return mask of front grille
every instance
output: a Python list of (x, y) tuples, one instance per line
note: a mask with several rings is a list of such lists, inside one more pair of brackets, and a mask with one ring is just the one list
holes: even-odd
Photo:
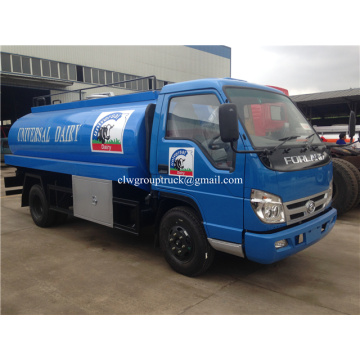
[[(285, 209), (285, 215), (287, 224), (290, 224), (304, 220), (313, 216), (320, 212), (324, 209), (327, 198), (327, 191), (322, 192), (305, 198), (299, 199), (284, 203)], [(309, 214), (306, 203), (311, 200), (315, 203), (315, 211)]]

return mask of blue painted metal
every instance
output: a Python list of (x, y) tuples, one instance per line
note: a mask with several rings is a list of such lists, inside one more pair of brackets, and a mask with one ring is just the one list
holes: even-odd
[[(175, 177), (167, 174), (160, 174), (156, 166), (151, 166), (152, 176), (157, 177), (161, 176), (165, 181), (159, 185), (154, 185), (152, 189), (190, 197), (194, 200), (200, 210), (208, 237), (238, 243), (242, 243), (243, 221), (243, 184), (236, 185), (220, 184), (203, 184), (199, 186), (186, 184), (187, 183), (174, 185), (165, 182)], [(156, 143), (157, 149), (152, 154), (153, 164), (169, 164), (169, 147), (195, 147), (194, 170), (194, 178), (220, 179), (220, 183), (225, 178), (244, 178), (245, 154), (237, 154), (236, 167), (232, 173), (227, 170), (222, 170), (215, 168), (196, 143), (189, 140), (179, 140), (165, 139), (166, 119), (167, 105), (173, 94), (184, 96), (198, 94), (215, 94), (220, 102), (226, 101), (222, 92), (222, 85), (224, 81), (218, 80), (200, 80), (186, 83), (189, 85), (179, 84), (172, 84), (169, 89), (164, 91), (162, 110), (162, 115), (156, 119), (158, 123), (154, 119), (153, 138)], [(245, 149), (240, 139), (238, 149)]]
[[(125, 176), (127, 178), (137, 178), (140, 172), (138, 168), (134, 166), (126, 166), (87, 162), (74, 161), (44, 158), (22, 156), (16, 155), (6, 155), (6, 162), (14, 166), (66, 174), (109, 180), (117, 181)], [(149, 186), (142, 188), (149, 189)]]
[[(9, 165), (33, 168), (69, 174), (75, 174), (83, 176), (94, 177), (116, 181), (118, 177), (131, 175), (138, 178), (150, 177), (145, 162), (145, 133), (144, 116), (147, 105), (156, 102), (157, 93), (143, 93), (129, 96), (118, 96), (109, 98), (89, 100), (80, 102), (46, 106), (32, 109), (32, 113), (21, 118), (14, 123), (9, 134), (9, 142), (13, 156), (9, 156), (6, 160)], [(106, 120), (106, 114), (119, 114), (132, 111), (124, 129), (122, 143), (123, 154), (107, 152), (93, 152), (91, 141), (94, 137), (94, 122), (101, 117)], [(142, 184), (142, 188), (149, 190), (151, 185)]]
[[(248, 259), (259, 263), (268, 264), (272, 263), (287, 257), (305, 249), (319, 241), (329, 233), (335, 224), (337, 213), (335, 209), (331, 209), (330, 211), (318, 217), (303, 224), (300, 224), (295, 227), (290, 228), (280, 231), (268, 234), (255, 233), (245, 232), (245, 252)], [(284, 239), (288, 240), (288, 246), (280, 249), (275, 248), (275, 242)], [(298, 236), (303, 234), (304, 240), (302, 243), (298, 243)]]
[(226, 46), (212, 45), (188, 45), (186, 46), (197, 50), (198, 50), (216, 55), (229, 59), (231, 59), (231, 48)]
[(285, 172), (274, 171), (267, 168), (262, 164), (258, 156), (254, 154), (247, 154), (245, 174), (244, 202), (245, 228), (249, 231), (268, 231), (284, 227), (284, 224), (265, 224), (258, 218), (252, 209), (250, 201), (251, 189), (256, 189), (268, 192), (278, 196), (282, 199), (283, 203), (294, 200), (303, 198), (325, 191), (329, 188), (330, 182), (332, 178), (332, 163), (319, 167), (301, 171)]

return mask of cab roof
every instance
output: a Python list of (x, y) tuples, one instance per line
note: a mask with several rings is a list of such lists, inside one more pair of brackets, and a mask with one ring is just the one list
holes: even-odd
[(161, 94), (173, 93), (177, 92), (197, 90), (204, 89), (216, 89), (221, 92), (223, 87), (230, 86), (246, 87), (251, 88), (262, 90), (271, 91), (283, 94), (282, 92), (274, 88), (267, 87), (267, 86), (250, 83), (244, 80), (240, 80), (231, 78), (209, 78), (207, 79), (202, 79), (176, 83), (166, 85), (161, 89)]

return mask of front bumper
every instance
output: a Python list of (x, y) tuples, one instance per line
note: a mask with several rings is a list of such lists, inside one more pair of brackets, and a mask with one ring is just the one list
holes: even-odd
[[(331, 208), (326, 213), (307, 222), (284, 230), (267, 234), (263, 234), (247, 232), (245, 234), (244, 248), (246, 257), (252, 261), (265, 264), (269, 264), (287, 257), (305, 249), (320, 240), (330, 232), (336, 222), (337, 213), (336, 209)], [(278, 249), (275, 248), (275, 242), (283, 239), (287, 240), (288, 246)]]

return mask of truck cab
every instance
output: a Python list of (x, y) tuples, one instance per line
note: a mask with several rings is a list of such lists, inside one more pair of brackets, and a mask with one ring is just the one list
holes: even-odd
[[(262, 263), (272, 263), (296, 252), (319, 240), (328, 233), (335, 223), (336, 211), (330, 207), (331, 200), (332, 166), (330, 156), (315, 132), (288, 97), (278, 90), (231, 79), (217, 80), (202, 80), (166, 86), (159, 97), (154, 119), (151, 147), (151, 163), (150, 169), (152, 177), (161, 178), (161, 182), (152, 186), (153, 190), (191, 202), (200, 214), (209, 242), (213, 248), (247, 258)], [(220, 135), (219, 109), (223, 104), (235, 104), (237, 114), (238, 134), (234, 134), (234, 151), (230, 143), (223, 141)], [(183, 169), (176, 168), (176, 159), (181, 159)], [(178, 177), (184, 180), (180, 183), (176, 181)]]

